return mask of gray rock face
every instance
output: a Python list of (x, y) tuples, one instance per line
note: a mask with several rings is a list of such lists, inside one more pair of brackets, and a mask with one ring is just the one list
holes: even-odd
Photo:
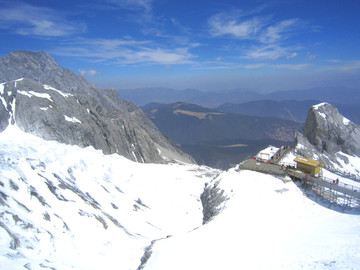
[(327, 103), (321, 103), (321, 104), (313, 106), (309, 110), (303, 133), (306, 138), (321, 152), (326, 152), (330, 154), (334, 154), (337, 152), (341, 151), (347, 154), (360, 156), (360, 126), (353, 123), (341, 115), (335, 107)]
[(218, 181), (217, 181), (210, 185), (206, 184), (203, 192), (201, 195), (201, 200), (203, 207), (203, 224), (205, 224), (209, 222), (210, 221), (221, 212), (225, 202), (229, 199), (224, 190), (220, 189), (218, 186), (220, 182)]
[(181, 151), (161, 134), (153, 124), (139, 108), (132, 103), (124, 101), (114, 89), (103, 90), (98, 88), (90, 82), (66, 69), (61, 68), (52, 57), (44, 52), (33, 53), (35, 52), (17, 51), (0, 60), (0, 81), (5, 82), (0, 85), (0, 131), (4, 130), (9, 124), (16, 124), (26, 132), (34, 134), (47, 140), (54, 140), (64, 143), (83, 147), (92, 146), (96, 149), (100, 149), (106, 154), (117, 153), (137, 162), (152, 162), (161, 163), (174, 159), (186, 162), (194, 162), (192, 158)]
[[(343, 167), (343, 164), (349, 164), (349, 159), (347, 155), (356, 156), (360, 157), (360, 127), (342, 116), (335, 107), (326, 103), (321, 103), (310, 108), (304, 129), (303, 134), (297, 132), (296, 135), (297, 146), (296, 147), (297, 153), (308, 158), (318, 160), (322, 162), (324, 167), (337, 173), (341, 173), (347, 169)], [(357, 180), (357, 176), (355, 176), (354, 180)]]

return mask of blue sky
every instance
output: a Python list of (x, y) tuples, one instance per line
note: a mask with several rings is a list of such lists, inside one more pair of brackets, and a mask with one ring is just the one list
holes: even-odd
[(246, 1), (234, 0), (91, 0), (34, 0), (30, 1), (0, 0), (0, 18), (1, 56), (6, 56), (9, 52), (19, 49), (38, 51), (43, 50), (52, 55), (62, 66), (82, 75), (101, 87), (127, 88), (148, 87), (168, 87), (177, 89), (194, 88), (201, 90), (221, 90), (237, 88), (254, 89), (265, 92), (280, 90), (301, 89), (322, 86), (337, 86), (358, 87), (360, 83), (360, 1), (356, 0), (250, 0)]

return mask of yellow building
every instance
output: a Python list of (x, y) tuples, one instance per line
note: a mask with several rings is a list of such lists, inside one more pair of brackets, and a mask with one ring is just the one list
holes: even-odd
[(302, 171), (305, 173), (316, 176), (320, 174), (321, 170), (322, 163), (319, 161), (317, 161), (303, 157), (298, 157), (293, 160), (297, 163), (297, 169)]

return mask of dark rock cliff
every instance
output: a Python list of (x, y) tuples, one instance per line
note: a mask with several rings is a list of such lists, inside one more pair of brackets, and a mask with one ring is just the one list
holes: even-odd
[(16, 124), (23, 130), (48, 140), (54, 140), (67, 144), (78, 145), (82, 147), (91, 146), (97, 149), (101, 149), (105, 154), (117, 153), (138, 162), (164, 162), (175, 159), (186, 162), (193, 162), (192, 158), (178, 149), (173, 143), (164, 137), (146, 116), (135, 104), (123, 100), (115, 90), (111, 89), (104, 90), (100, 89), (90, 82), (68, 70), (59, 66), (54, 58), (43, 52), (16, 51), (0, 59), (0, 89), (0, 131), (4, 130), (9, 124)]
[(360, 126), (353, 123), (340, 114), (335, 107), (327, 103), (321, 103), (321, 104), (310, 107), (308, 114), (303, 133), (306, 138), (321, 152), (325, 151), (332, 154), (341, 151), (347, 154), (360, 156)]
[(297, 149), (298, 153), (309, 158), (321, 161), (323, 163), (324, 167), (330, 170), (338, 170), (345, 164), (349, 164), (349, 159), (347, 155), (360, 157), (360, 126), (350, 121), (341, 115), (335, 107), (327, 103), (321, 103), (310, 108), (308, 114), (304, 129), (302, 134), (298, 132), (296, 133)]

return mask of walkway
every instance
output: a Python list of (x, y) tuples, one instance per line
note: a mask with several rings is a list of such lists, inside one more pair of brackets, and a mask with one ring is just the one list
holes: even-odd
[(312, 185), (316, 185), (321, 186), (325, 188), (339, 192), (343, 194), (349, 195), (355, 198), (360, 199), (360, 188), (350, 185), (341, 183), (337, 184), (333, 184), (333, 180), (332, 179), (316, 177), (308, 176), (306, 178), (306, 175), (298, 171), (292, 169), (288, 171), (288, 175), (293, 178), (304, 181), (304, 182), (309, 183)]
[(256, 171), (264, 173), (278, 175), (282, 176), (286, 176), (287, 174), (285, 170), (279, 165), (271, 163), (266, 163), (252, 159), (248, 159), (240, 166), (239, 170), (249, 170)]
[(291, 150), (292, 152), (292, 148), (289, 146), (285, 147), (280, 147), (280, 148), (276, 154), (274, 156), (275, 158), (278, 154), (279, 158), (278, 159), (274, 159), (274, 163), (277, 164), (281, 161), (283, 157), (285, 157)]
[(337, 199), (342, 197), (346, 199), (346, 205), (355, 205), (360, 206), (360, 188), (354, 186), (341, 183), (337, 184), (333, 184), (333, 179), (317, 177), (310, 176), (303, 173), (294, 169), (287, 169), (279, 165), (271, 163), (265, 163), (254, 159), (250, 159), (245, 161), (241, 165), (238, 170), (250, 170), (284, 177), (286, 180), (285, 176), (290, 176), (294, 180), (299, 180), (310, 186), (320, 194), (328, 198), (330, 193), (332, 200), (337, 201)]

